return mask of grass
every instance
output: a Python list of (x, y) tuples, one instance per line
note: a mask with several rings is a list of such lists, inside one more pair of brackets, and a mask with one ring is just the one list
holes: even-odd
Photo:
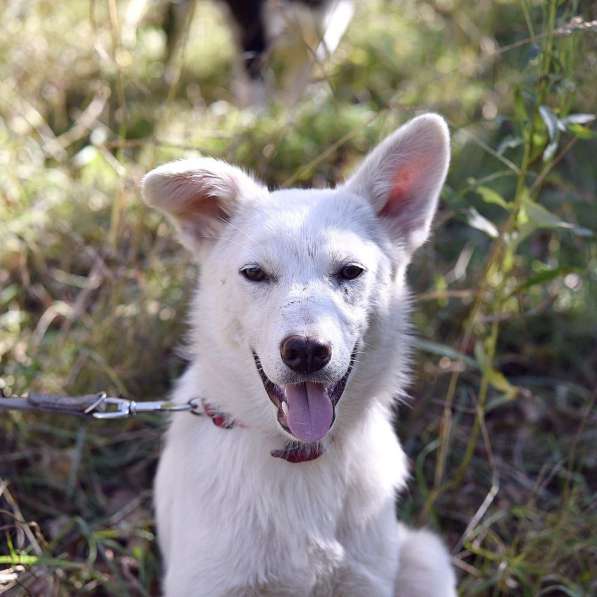
[[(124, 34), (126, 2), (7, 2), (0, 53), (0, 384), (9, 394), (37, 390), (75, 394), (107, 389), (141, 400), (163, 397), (184, 364), (176, 353), (195, 272), (164, 221), (140, 205), (136, 183), (145, 171), (166, 159), (203, 153), (244, 165), (273, 186), (334, 184), (386, 133), (418, 111), (431, 108), (447, 116), (453, 132), (453, 160), (433, 238), (414, 262), (410, 279), (419, 299), (415, 316), (420, 348), (411, 404), (399, 410), (396, 426), (412, 462), (413, 480), (398, 509), (404, 520), (436, 527), (447, 537), (460, 573), (461, 595), (588, 595), (596, 593), (595, 494), (597, 280), (595, 138), (590, 117), (597, 104), (597, 15), (592, 7), (573, 1), (506, 0), (472, 3), (459, 0), (364, 2), (337, 54), (316, 72), (301, 102), (291, 110), (275, 103), (260, 115), (235, 107), (230, 89), (233, 56), (226, 24), (212, 3), (198, 3), (183, 52), (174, 61), (174, 84), (161, 81), (165, 40), (153, 8), (132, 46)], [(150, 416), (127, 422), (92, 422), (14, 412), (0, 418), (0, 589), (16, 595), (157, 595), (160, 570), (151, 510), (151, 488), (163, 420)], [(273, 58), (272, 72), (284, 74), (284, 63)]]

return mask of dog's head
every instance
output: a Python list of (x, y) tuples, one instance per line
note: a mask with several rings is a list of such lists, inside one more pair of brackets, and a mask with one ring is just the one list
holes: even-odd
[(446, 124), (438, 115), (425, 115), (415, 118), (384, 140), (365, 160), (345, 184), (332, 190), (282, 190), (271, 192), (240, 169), (214, 159), (204, 158), (168, 163), (148, 173), (142, 184), (145, 201), (167, 213), (177, 226), (182, 241), (201, 263), (200, 285), (194, 313), (196, 350), (219, 374), (225, 387), (236, 388), (236, 404), (230, 404), (229, 391), (209, 398), (242, 417), (261, 420), (303, 442), (317, 442), (332, 429), (337, 408), (358, 417), (366, 397), (375, 396), (379, 379), (387, 379), (396, 363), (395, 355), (406, 353), (405, 314), (409, 309), (403, 275), (414, 251), (426, 240), (449, 162), (449, 138)]

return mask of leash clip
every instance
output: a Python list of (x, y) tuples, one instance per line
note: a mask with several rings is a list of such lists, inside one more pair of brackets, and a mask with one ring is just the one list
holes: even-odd
[[(123, 418), (131, 416), (131, 401), (118, 397), (109, 397), (104, 394), (98, 398), (98, 401), (85, 410), (85, 414), (89, 414), (93, 417), (99, 419), (112, 419)], [(106, 410), (97, 411), (100, 407)]]
[[(109, 397), (105, 395), (99, 397), (97, 402), (92, 405), (87, 409), (85, 414), (91, 414), (94, 418), (101, 419), (111, 419), (126, 418), (134, 416), (138, 414), (158, 412), (171, 412), (188, 411), (193, 410), (194, 406), (189, 403), (180, 404), (169, 401), (148, 401), (138, 402), (119, 397)], [(96, 411), (97, 407), (102, 407), (103, 411)]]

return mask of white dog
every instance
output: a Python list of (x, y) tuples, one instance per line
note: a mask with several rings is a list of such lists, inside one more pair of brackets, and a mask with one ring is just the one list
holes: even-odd
[(169, 430), (155, 485), (158, 534), (166, 565), (165, 592), (170, 597), (247, 595), (296, 596), (455, 596), (455, 578), (446, 549), (434, 534), (406, 528), (395, 521), (395, 496), (408, 479), (406, 458), (390, 422), (393, 399), (404, 391), (409, 353), (408, 315), (411, 306), (404, 276), (413, 253), (427, 238), (449, 162), (449, 133), (443, 118), (431, 113), (414, 119), (380, 143), (346, 183), (336, 189), (271, 191), (236, 167), (206, 157), (170, 163), (151, 171), (142, 182), (145, 201), (167, 213), (177, 226), (181, 239), (200, 264), (199, 284), (192, 311), (191, 364), (174, 391), (175, 402), (193, 401), (205, 416), (175, 415)]

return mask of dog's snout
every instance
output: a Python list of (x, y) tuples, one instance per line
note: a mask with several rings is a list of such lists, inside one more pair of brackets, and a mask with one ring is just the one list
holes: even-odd
[(286, 338), (281, 344), (280, 351), (283, 362), (291, 369), (302, 374), (309, 374), (317, 372), (326, 366), (331, 359), (332, 352), (330, 344), (313, 338), (294, 335)]

